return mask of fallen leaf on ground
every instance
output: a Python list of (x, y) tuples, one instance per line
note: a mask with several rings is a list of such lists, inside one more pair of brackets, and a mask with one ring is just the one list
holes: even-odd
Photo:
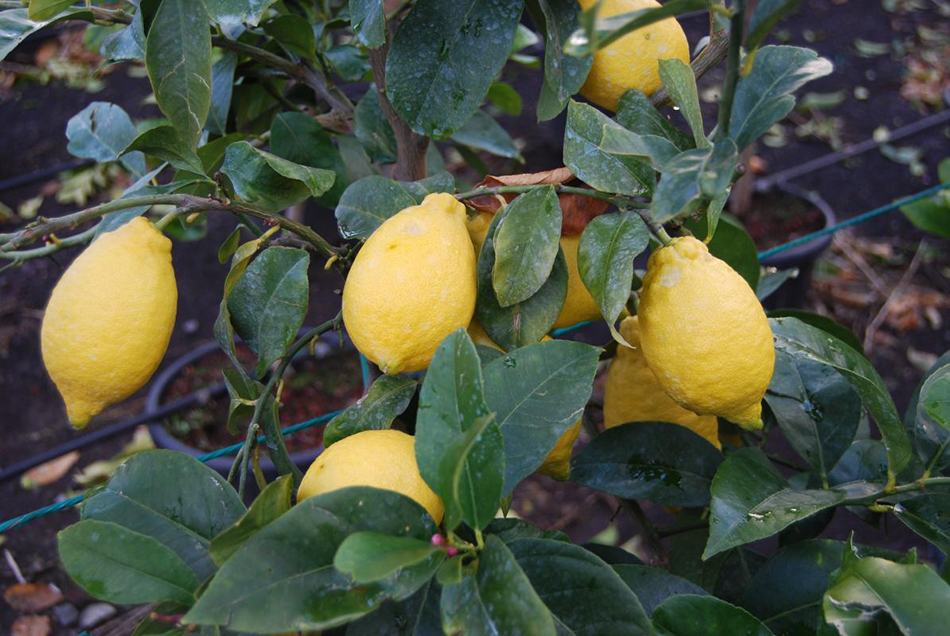
[(13, 608), (20, 611), (36, 612), (50, 608), (63, 600), (62, 593), (53, 585), (38, 583), (24, 583), (12, 585), (5, 590), (3, 596), (5, 601)]
[(136, 453), (146, 450), (154, 449), (155, 445), (145, 425), (138, 427), (131, 442), (127, 445), (113, 458), (94, 462), (85, 467), (81, 472), (75, 475), (74, 480), (81, 485), (87, 487), (106, 481), (124, 461)]
[(57, 481), (67, 474), (69, 470), (73, 467), (80, 457), (80, 452), (77, 450), (68, 453), (35, 467), (24, 474), (21, 478), (21, 486), (26, 489), (31, 489), (48, 485)]
[(18, 618), (13, 624), (11, 628), (11, 636), (49, 636), (51, 629), (51, 620), (49, 616), (30, 615)]

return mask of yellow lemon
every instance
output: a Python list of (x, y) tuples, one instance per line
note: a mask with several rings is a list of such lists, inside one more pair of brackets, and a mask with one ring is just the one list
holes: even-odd
[(747, 282), (727, 264), (710, 254), (705, 244), (693, 237), (680, 237), (654, 252), (649, 259), (639, 311), (640, 340), (644, 357), (663, 390), (682, 406), (701, 415), (718, 415), (748, 429), (761, 428), (761, 401), (772, 377), (775, 357), (772, 333), (762, 306)]
[[(658, 59), (677, 59), (689, 64), (689, 45), (683, 29), (675, 19), (671, 17), (629, 33), (595, 53), (588, 77), (580, 92), (587, 99), (604, 108), (615, 111), (620, 98), (626, 90), (637, 89), (648, 96), (661, 86)], [(598, 14), (599, 19), (635, 11), (660, 7), (659, 3), (654, 0), (604, 0)], [(580, 0), (581, 7), (586, 10), (596, 4), (597, 0)]]
[(425, 508), (438, 525), (441, 521), (444, 513), (443, 502), (429, 487), (420, 474), (416, 462), (413, 437), (400, 431), (390, 430), (367, 430), (349, 436), (335, 443), (322, 452), (307, 470), (297, 493), (298, 502), (310, 497), (351, 486), (366, 486), (393, 491), (409, 497)]
[(159, 365), (167, 348), (174, 325), (177, 307), (177, 288), (171, 260), (171, 242), (146, 219), (138, 217), (114, 231), (103, 234), (85, 250), (67, 269), (52, 292), (43, 320), (41, 334), (43, 362), (65, 402), (68, 416), (73, 426), (82, 428), (105, 407), (125, 399), (144, 385)]
[(630, 422), (643, 422), (652, 421), (673, 423), (686, 427), (704, 438), (721, 450), (718, 434), (718, 422), (715, 416), (700, 416), (680, 406), (663, 391), (646, 362), (640, 344), (638, 319), (634, 316), (624, 319), (620, 326), (620, 333), (632, 348), (620, 346), (610, 366), (605, 384), (604, 407), (604, 422), (606, 429)]
[(475, 317), (473, 319), (468, 328), (468, 333), (474, 344), (488, 347), (503, 352), (505, 351), (493, 341)]
[(388, 374), (421, 370), (427, 367), (441, 341), (455, 330), (467, 327), (473, 315), (476, 295), (475, 255), (466, 228), (465, 207), (449, 194), (435, 193), (427, 196), (422, 204), (404, 209), (388, 219), (372, 234), (358, 254), (349, 272), (343, 294), (343, 321), (357, 349)]

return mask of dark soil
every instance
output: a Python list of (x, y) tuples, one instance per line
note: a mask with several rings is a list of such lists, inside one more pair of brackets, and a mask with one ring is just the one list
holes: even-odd
[(787, 193), (777, 192), (757, 195), (753, 198), (752, 208), (740, 218), (745, 228), (751, 236), (760, 250), (767, 249), (823, 228), (825, 224), (825, 219), (821, 212), (807, 201)]

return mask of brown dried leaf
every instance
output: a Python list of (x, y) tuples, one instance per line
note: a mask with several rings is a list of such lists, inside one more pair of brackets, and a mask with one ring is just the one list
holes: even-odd
[(17, 610), (27, 612), (37, 612), (50, 608), (63, 600), (62, 594), (55, 586), (39, 583), (24, 583), (12, 585), (3, 592), (4, 600), (12, 607)]
[(49, 616), (31, 615), (18, 618), (13, 624), (11, 628), (11, 636), (48, 636), (51, 631), (51, 620)]
[(75, 450), (35, 467), (24, 474), (21, 479), (21, 486), (26, 489), (31, 489), (48, 485), (57, 481), (63, 477), (76, 463), (80, 457), (80, 452)]

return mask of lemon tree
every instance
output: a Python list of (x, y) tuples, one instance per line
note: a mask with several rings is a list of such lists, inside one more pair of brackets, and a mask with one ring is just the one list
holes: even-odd
[[(232, 403), (224, 426), (245, 436), (226, 479), (187, 455), (161, 450), (134, 455), (81, 505), (81, 520), (59, 534), (59, 556), (72, 579), (98, 599), (152, 607), (136, 634), (584, 634), (941, 634), (950, 590), (934, 556), (950, 549), (950, 359), (944, 357), (928, 372), (904, 417), (851, 333), (825, 318), (802, 312), (765, 313), (760, 301), (791, 273), (762, 271), (749, 235), (723, 211), (747, 147), (793, 109), (800, 87), (833, 71), (831, 63), (807, 48), (766, 44), (769, 31), (799, 3), (793, 0), (638, 0), (332, 0), (320, 3), (265, 0), (121, 0), (111, 3), (32, 0), (0, 3), (0, 58), (40, 28), (83, 20), (108, 63), (144, 64), (162, 119), (135, 123), (118, 105), (95, 101), (71, 118), (66, 133), (70, 153), (127, 171), (132, 185), (117, 199), (0, 235), (0, 256), (9, 268), (65, 250), (81, 251), (53, 290), (42, 326), (43, 359), (73, 425), (82, 426), (144, 385), (162, 361), (175, 321), (177, 294), (171, 241), (202, 250), (207, 215), (225, 215), (235, 226), (216, 256), (228, 270), (213, 334), (234, 365), (223, 374)], [(330, 329), (342, 331), (379, 372), (363, 397), (325, 425), (325, 449), (310, 467), (293, 464), (279, 428), (281, 381), (293, 358)], [(601, 492), (633, 517), (639, 536), (628, 548), (578, 543), (511, 515), (519, 484), (538, 473)], [(539, 122), (561, 117), (565, 128), (560, 169), (524, 174), (522, 148), (495, 119), (500, 113), (520, 114), (527, 100)], [(903, 524), (935, 548), (919, 556), (822, 536), (833, 514)], [(306, 330), (311, 266), (334, 268), (346, 277), (336, 318)], [(340, 239), (328, 240), (284, 210), (310, 200), (335, 215)], [(725, 68), (718, 104), (701, 108), (695, 79), (718, 64)], [(676, 18), (697, 9), (709, 12), (709, 38), (690, 43)], [(539, 87), (527, 96), (506, 81), (513, 64), (539, 70)], [(675, 520), (655, 528), (640, 502), (664, 505)], [(561, 329), (600, 322), (602, 334), (572, 341)], [(236, 357), (238, 337), (257, 355), (252, 371)], [(258, 462), (266, 452), (281, 475), (268, 484)], [(774, 439), (794, 449), (795, 461), (770, 454)]]

